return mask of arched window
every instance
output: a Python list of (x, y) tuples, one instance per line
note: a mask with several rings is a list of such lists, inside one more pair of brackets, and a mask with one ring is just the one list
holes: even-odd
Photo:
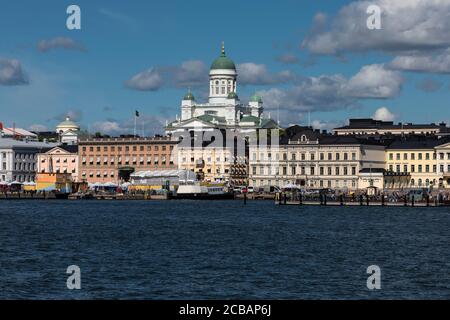
[(422, 187), (423, 182), (422, 179), (419, 179), (418, 182), (418, 186), (421, 187)]
[(424, 186), (428, 187), (430, 184), (430, 180), (428, 179), (426, 179), (426, 185)]
[(412, 178), (410, 182), (411, 186), (415, 186), (415, 180), (413, 179)]

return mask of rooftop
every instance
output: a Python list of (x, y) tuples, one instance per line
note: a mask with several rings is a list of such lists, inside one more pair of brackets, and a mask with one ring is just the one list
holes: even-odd
[(395, 124), (393, 121), (385, 121), (377, 120), (369, 118), (364, 118), (360, 119), (349, 119), (349, 125), (337, 128), (334, 130), (359, 129), (384, 129), (382, 130), (396, 129), (446, 129), (446, 123), (434, 124), (436, 123), (427, 124), (400, 123)]

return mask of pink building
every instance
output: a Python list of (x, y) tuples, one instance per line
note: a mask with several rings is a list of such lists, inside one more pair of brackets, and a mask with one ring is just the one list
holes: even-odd
[(37, 167), (37, 173), (68, 173), (72, 175), (72, 179), (75, 183), (79, 181), (78, 172), (78, 145), (61, 145), (51, 148), (45, 149), (40, 153), (38, 154)]

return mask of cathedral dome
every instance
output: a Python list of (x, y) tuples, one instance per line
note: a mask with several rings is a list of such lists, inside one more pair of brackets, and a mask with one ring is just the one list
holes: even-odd
[(230, 70), (236, 70), (236, 68), (235, 64), (231, 59), (226, 56), (225, 51), (224, 45), (222, 42), (222, 45), (221, 56), (214, 61), (211, 66), (211, 70), (219, 69)]
[(262, 103), (263, 101), (262, 102), (262, 97), (256, 94), (254, 94), (250, 99), (251, 102), (255, 102)]
[(230, 92), (227, 97), (229, 99), (238, 99), (238, 95), (234, 92)]
[(184, 96), (183, 100), (188, 100), (195, 101), (195, 98), (191, 92), (190, 91)]

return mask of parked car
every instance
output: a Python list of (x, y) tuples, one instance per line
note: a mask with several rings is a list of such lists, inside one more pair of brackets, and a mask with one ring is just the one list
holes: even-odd
[(254, 187), (250, 186), (247, 188), (248, 193), (253, 193), (254, 191)]

